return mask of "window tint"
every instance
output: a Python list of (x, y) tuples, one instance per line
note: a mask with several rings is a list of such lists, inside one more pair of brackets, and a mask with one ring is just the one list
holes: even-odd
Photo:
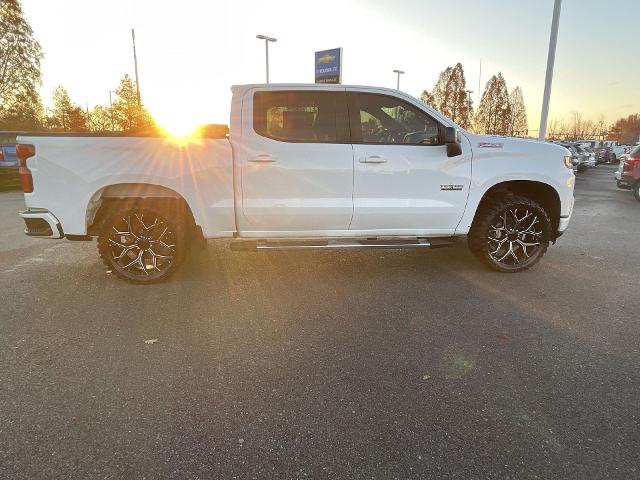
[(355, 114), (352, 118), (352, 128), (356, 142), (371, 143), (421, 145), (440, 145), (439, 130), (439, 123), (419, 109), (399, 99), (390, 96), (373, 94), (355, 93), (350, 94), (351, 101), (350, 108)]
[(345, 94), (336, 92), (300, 91), (273, 91), (269, 92), (255, 92), (254, 97), (254, 129), (259, 135), (283, 141), (328, 143), (347, 140), (338, 132), (345, 127), (341, 123), (346, 124), (346, 112), (342, 121), (336, 119), (338, 112), (345, 111)]

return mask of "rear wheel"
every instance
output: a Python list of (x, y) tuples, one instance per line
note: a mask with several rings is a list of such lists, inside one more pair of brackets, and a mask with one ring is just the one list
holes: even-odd
[(108, 268), (119, 277), (132, 283), (148, 284), (163, 281), (175, 272), (186, 256), (188, 247), (186, 231), (183, 218), (179, 215), (178, 209), (160, 210), (151, 205), (141, 205), (116, 210), (105, 219), (98, 240), (98, 247), (101, 258)]
[(513, 273), (528, 269), (540, 260), (546, 252), (551, 236), (551, 223), (545, 210), (536, 202), (527, 198), (513, 195), (507, 195), (502, 197), (485, 199), (480, 207), (468, 236), (468, 241), (470, 249), (479, 260), (494, 270)]

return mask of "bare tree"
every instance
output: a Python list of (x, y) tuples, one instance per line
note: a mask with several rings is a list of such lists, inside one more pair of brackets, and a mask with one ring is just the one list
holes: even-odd
[(583, 128), (583, 124), (582, 113), (577, 111), (570, 112), (570, 116), (571, 114), (569, 128), (572, 138), (575, 139), (579, 139)]
[(566, 128), (562, 119), (554, 119), (549, 122), (547, 130), (547, 138), (555, 140), (561, 139)]

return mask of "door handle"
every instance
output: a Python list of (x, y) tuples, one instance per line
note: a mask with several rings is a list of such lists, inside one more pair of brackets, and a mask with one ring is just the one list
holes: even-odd
[(361, 157), (359, 161), (361, 163), (386, 163), (387, 161), (384, 157), (377, 155), (372, 155), (365, 157)]
[(275, 162), (278, 160), (276, 158), (269, 154), (261, 154), (254, 157), (249, 158), (248, 160), (249, 162), (260, 163), (270, 163)]

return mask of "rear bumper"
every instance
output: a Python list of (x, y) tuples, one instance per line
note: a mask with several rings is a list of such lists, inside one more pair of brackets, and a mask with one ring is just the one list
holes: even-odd
[(635, 184), (638, 179), (625, 175), (620, 175), (619, 178), (616, 176), (617, 183), (617, 187), (621, 189), (624, 189), (629, 190), (633, 188)]
[(25, 228), (24, 233), (29, 236), (47, 238), (58, 239), (64, 237), (64, 233), (61, 225), (57, 218), (50, 212), (44, 209), (28, 209), (19, 212), (19, 216), (25, 221)]

